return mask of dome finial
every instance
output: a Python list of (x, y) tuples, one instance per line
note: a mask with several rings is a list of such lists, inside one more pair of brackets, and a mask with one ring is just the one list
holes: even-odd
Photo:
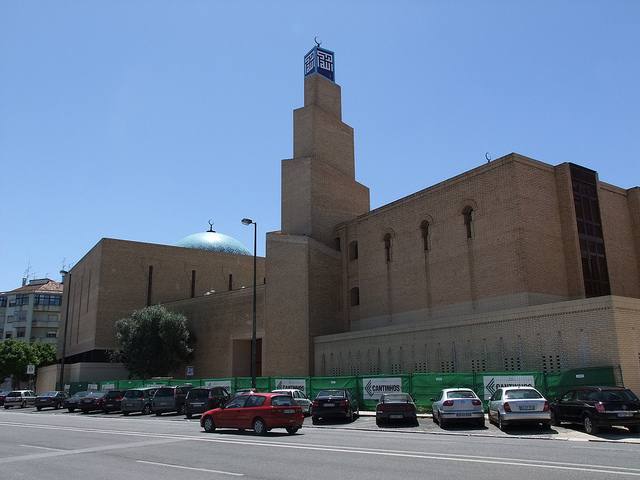
[(211, 220), (213, 219), (209, 219), (208, 221), (209, 227), (210, 225), (208, 232), (216, 232), (213, 230), (213, 226), (214, 222)]

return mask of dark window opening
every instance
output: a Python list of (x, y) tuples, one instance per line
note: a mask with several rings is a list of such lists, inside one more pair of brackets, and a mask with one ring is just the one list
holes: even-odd
[(355, 287), (350, 290), (350, 300), (351, 306), (357, 306), (360, 304), (359, 287)]
[(228, 279), (228, 289), (229, 291), (233, 290), (233, 274), (229, 274)]
[(384, 237), (384, 242), (385, 254), (386, 262), (391, 262), (391, 236), (388, 232)]
[(153, 266), (149, 266), (148, 271), (148, 285), (147, 294), (146, 305), (149, 306), (151, 305), (152, 292), (153, 272)]
[(195, 296), (196, 282), (196, 270), (192, 270), (191, 275), (191, 298), (194, 298)]
[(349, 245), (349, 260), (354, 260), (358, 259), (358, 245), (357, 241), (351, 241)]
[(334, 249), (338, 251), (341, 251), (341, 241), (340, 237), (336, 237), (334, 240)]
[(472, 207), (466, 206), (462, 213), (464, 218), (464, 222), (466, 230), (466, 235), (467, 239), (473, 239), (473, 229), (474, 211)]
[(429, 251), (430, 249), (430, 226), (429, 222), (425, 220), (425, 221), (422, 222), (420, 226), (422, 234), (423, 243), (423, 247), (424, 251)]

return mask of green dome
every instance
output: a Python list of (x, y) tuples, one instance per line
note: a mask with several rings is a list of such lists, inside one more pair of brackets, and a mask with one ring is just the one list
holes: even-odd
[(236, 255), (252, 255), (250, 252), (242, 243), (230, 236), (210, 230), (211, 231), (201, 232), (189, 235), (177, 242), (176, 246), (180, 247), (198, 249)]

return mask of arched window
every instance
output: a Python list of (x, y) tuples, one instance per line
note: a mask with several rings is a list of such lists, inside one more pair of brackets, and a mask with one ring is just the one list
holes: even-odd
[(391, 235), (392, 234), (388, 233), (384, 235), (384, 242), (385, 254), (386, 262), (391, 262)]
[(423, 247), (424, 251), (429, 251), (430, 249), (430, 223), (426, 220), (421, 223), (420, 228), (422, 233), (423, 243)]
[(350, 299), (351, 306), (357, 306), (360, 304), (359, 287), (353, 287), (350, 291)]
[(472, 239), (474, 235), (473, 227), (474, 215), (474, 209), (470, 206), (468, 206), (463, 209), (462, 213), (464, 218), (464, 222), (466, 229), (466, 234), (468, 239)]
[(358, 259), (358, 245), (357, 241), (351, 241), (349, 245), (349, 260), (354, 260)]

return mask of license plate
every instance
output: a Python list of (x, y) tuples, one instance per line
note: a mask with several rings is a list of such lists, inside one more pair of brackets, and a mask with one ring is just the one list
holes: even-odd
[(633, 413), (631, 412), (620, 412), (616, 415), (619, 417), (632, 417), (633, 415)]
[(461, 413), (456, 413), (456, 416), (459, 417), (464, 417), (471, 416), (471, 412), (459, 412)]
[(403, 415), (396, 414), (393, 414), (389, 415), (389, 418), (392, 419), (402, 419), (404, 418)]
[(295, 413), (295, 410), (293, 409), (286, 409), (282, 412), (285, 414), (291, 414)]
[(336, 405), (333, 403), (325, 403), (324, 406), (327, 407), (333, 407)]
[(202, 403), (192, 403), (193, 406), (201, 406), (204, 404)]
[(519, 410), (527, 411), (531, 411), (535, 409), (535, 405), (521, 405), (523, 406), (519, 406)]

